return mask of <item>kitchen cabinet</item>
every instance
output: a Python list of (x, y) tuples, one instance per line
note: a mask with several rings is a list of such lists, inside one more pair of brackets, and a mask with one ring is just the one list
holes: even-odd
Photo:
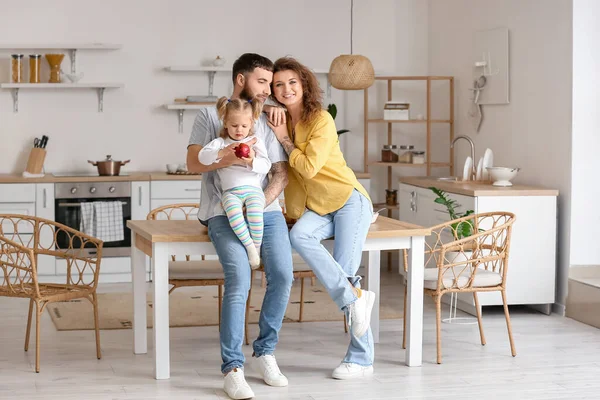
[[(433, 178), (422, 178), (408, 177), (399, 179), (399, 220), (430, 227), (448, 221), (449, 217), (444, 207), (434, 202), (436, 195), (427, 187), (434, 186), (445, 191), (449, 197), (461, 204), (457, 211), (462, 214), (467, 210), (472, 210), (476, 213), (503, 211), (514, 213), (517, 217), (513, 227), (507, 275), (507, 296), (508, 304), (517, 305), (528, 305), (549, 314), (551, 306), (555, 300), (557, 205), (558, 191), (516, 185), (511, 188), (498, 188), (488, 184), (438, 182)], [(481, 306), (494, 306), (502, 304), (500, 293), (493, 292), (487, 293), (483, 292), (478, 295)], [(475, 311), (472, 295), (459, 295), (458, 308), (471, 313)]]
[(150, 191), (151, 195), (150, 206), (151, 210), (168, 204), (185, 203), (194, 203), (199, 204), (200, 200), (200, 194), (202, 181), (198, 179), (194, 180), (176, 181), (150, 181)]
[[(145, 220), (150, 210), (150, 181), (139, 181), (137, 182), (131, 182), (131, 209), (132, 213), (131, 220)], [(130, 258), (128, 257), (129, 264), (125, 265), (128, 281), (131, 281), (131, 271)], [(150, 259), (145, 259), (147, 275), (147, 280), (150, 281)]]

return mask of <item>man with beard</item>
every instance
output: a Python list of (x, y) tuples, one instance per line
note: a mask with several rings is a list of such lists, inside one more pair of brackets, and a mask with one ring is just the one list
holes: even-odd
[[(245, 307), (251, 282), (251, 273), (246, 250), (232, 229), (221, 205), (220, 184), (216, 169), (247, 162), (236, 157), (233, 147), (225, 148), (225, 154), (219, 161), (206, 166), (199, 162), (198, 156), (201, 149), (218, 136), (222, 125), (214, 106), (202, 109), (195, 119), (188, 147), (187, 161), (188, 171), (203, 173), (203, 179), (198, 217), (201, 223), (208, 226), (209, 236), (215, 247), (224, 271), (225, 281), (220, 332), (220, 339), (222, 360), (221, 371), (225, 375), (224, 390), (233, 399), (245, 399), (255, 396), (244, 377), (243, 366), (245, 360), (242, 350), (244, 331)], [(264, 142), (272, 165), (269, 175), (262, 182), (265, 199), (263, 242), (261, 256), (268, 283), (259, 318), (259, 335), (253, 344), (253, 366), (267, 384), (273, 386), (287, 386), (288, 380), (280, 371), (273, 354), (278, 340), (278, 335), (288, 303), (293, 276), (292, 254), (287, 227), (278, 199), (287, 183), (286, 154), (267, 123), (267, 116), (263, 113), (254, 125), (255, 135)], [(245, 53), (234, 62), (232, 75), (234, 89), (231, 98), (265, 102), (271, 91), (270, 86), (273, 76), (273, 62), (259, 54)], [(283, 112), (277, 108), (270, 108), (268, 112), (275, 126), (285, 121)]]

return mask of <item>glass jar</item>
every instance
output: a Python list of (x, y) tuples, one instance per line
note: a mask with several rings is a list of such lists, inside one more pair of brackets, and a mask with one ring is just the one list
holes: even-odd
[(395, 189), (386, 189), (386, 205), (394, 206), (397, 205), (397, 190)]
[(41, 59), (41, 55), (39, 54), (32, 54), (30, 55), (29, 56), (29, 79), (30, 83), (40, 83), (40, 73)]
[(413, 151), (412, 154), (412, 163), (415, 164), (424, 164), (425, 162), (425, 152), (423, 151)]
[(399, 162), (404, 163), (412, 163), (412, 151), (415, 147), (412, 145), (400, 145), (400, 150), (404, 150), (405, 151), (400, 154), (399, 155)]
[(23, 80), (23, 54), (11, 54), (11, 83), (21, 83)]
[(396, 152), (395, 151), (397, 147), (396, 145), (383, 145), (383, 147), (381, 153), (381, 158), (382, 162), (398, 162), (398, 156)]

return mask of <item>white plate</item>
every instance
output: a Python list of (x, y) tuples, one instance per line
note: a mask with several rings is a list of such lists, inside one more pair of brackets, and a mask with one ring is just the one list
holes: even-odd
[(471, 180), (471, 173), (473, 165), (473, 161), (471, 157), (469, 156), (468, 156), (465, 162), (464, 168), (463, 171), (463, 181), (466, 181)]
[(483, 176), (483, 158), (480, 158), (478, 162), (476, 173), (476, 180), (482, 180)]
[(483, 178), (484, 180), (488, 180), (490, 176), (489, 177), (489, 172), (487, 171), (487, 167), (493, 167), (493, 152), (488, 147), (485, 151), (483, 158), (483, 166), (482, 164), (483, 170)]

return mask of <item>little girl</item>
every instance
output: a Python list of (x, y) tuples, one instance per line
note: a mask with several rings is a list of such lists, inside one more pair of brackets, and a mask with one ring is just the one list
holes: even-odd
[[(209, 165), (219, 161), (226, 153), (228, 146), (235, 143), (239, 144), (249, 142), (251, 149), (255, 152), (241, 159), (240, 164), (218, 169), (216, 169), (221, 181), (222, 205), (233, 230), (247, 250), (250, 265), (252, 269), (256, 269), (260, 264), (260, 251), (263, 234), (263, 213), (265, 206), (265, 198), (260, 184), (261, 178), (269, 172), (271, 165), (264, 143), (257, 137), (253, 137), (253, 129), (254, 121), (259, 118), (262, 108), (261, 102), (252, 100), (230, 99), (222, 97), (216, 102), (217, 113), (223, 124), (219, 137), (215, 139), (202, 148), (198, 157), (201, 164)], [(242, 211), (245, 205), (248, 223), (247, 225)]]

